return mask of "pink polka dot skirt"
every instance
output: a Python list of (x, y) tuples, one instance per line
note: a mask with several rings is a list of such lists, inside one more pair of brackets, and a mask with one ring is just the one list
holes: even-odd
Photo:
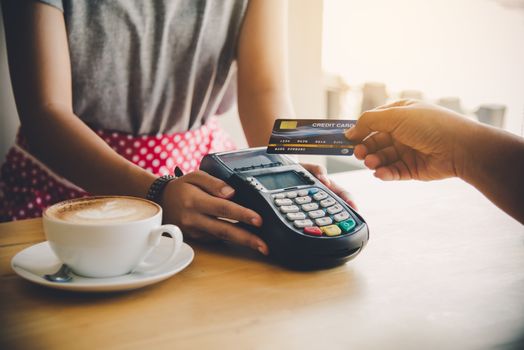
[[(235, 149), (235, 145), (219, 126), (215, 117), (210, 119), (206, 124), (197, 129), (181, 133), (137, 136), (125, 133), (102, 130), (94, 130), (111, 148), (128, 160), (156, 175), (172, 174), (177, 165), (185, 173), (197, 170), (204, 155), (211, 153)], [(9, 151), (0, 171), (0, 222), (38, 217), (42, 215), (42, 211), (48, 206), (60, 201), (89, 195), (88, 193), (55, 173), (28, 152), (28, 147), (23, 135), (19, 133), (16, 144)]]

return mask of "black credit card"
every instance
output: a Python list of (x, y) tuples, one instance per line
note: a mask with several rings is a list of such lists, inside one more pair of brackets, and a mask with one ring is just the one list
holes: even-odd
[(354, 144), (345, 137), (344, 132), (355, 124), (356, 120), (313, 119), (312, 119), (276, 119), (267, 149), (267, 153), (274, 154), (302, 154), (325, 155), (337, 155), (344, 156), (353, 154)]

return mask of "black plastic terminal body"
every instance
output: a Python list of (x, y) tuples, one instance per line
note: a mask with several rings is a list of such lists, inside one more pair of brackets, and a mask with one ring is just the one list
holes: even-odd
[[(260, 237), (267, 243), (272, 257), (282, 264), (295, 269), (312, 269), (336, 266), (355, 258), (369, 241), (369, 232), (367, 224), (361, 216), (299, 164), (282, 155), (265, 154), (265, 147), (238, 151), (238, 156), (244, 157), (247, 165), (233, 168), (229, 166), (221, 159), (225, 155), (230, 155), (235, 152), (218, 153), (206, 155), (202, 161), (200, 169), (226, 182), (235, 189), (235, 196), (231, 199), (239, 204), (255, 211), (263, 217), (263, 224), (261, 228), (257, 228), (247, 225), (241, 225)], [(316, 188), (329, 194), (349, 213), (356, 224), (352, 232), (332, 237), (307, 235), (296, 227), (279, 212), (279, 208), (274, 204), (273, 194), (284, 191), (307, 189)], [(260, 184), (253, 180), (258, 175), (292, 171), (303, 179), (303, 185), (273, 190), (267, 190)], [(262, 153), (276, 161), (263, 164), (249, 164), (250, 158), (255, 159)]]

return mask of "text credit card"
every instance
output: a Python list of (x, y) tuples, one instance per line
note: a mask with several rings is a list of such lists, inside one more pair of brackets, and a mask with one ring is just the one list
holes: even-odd
[(356, 120), (311, 119), (310, 119), (276, 119), (267, 149), (267, 153), (274, 154), (302, 154), (325, 155), (352, 155), (354, 144), (345, 137), (344, 132), (355, 124)]

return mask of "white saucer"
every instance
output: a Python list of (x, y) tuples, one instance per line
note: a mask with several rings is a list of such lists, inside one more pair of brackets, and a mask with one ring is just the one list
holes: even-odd
[[(72, 274), (73, 278), (70, 282), (63, 283), (51, 282), (42, 277), (45, 275), (53, 273), (57, 271), (61, 265), (61, 263), (51, 249), (47, 241), (26, 248), (14, 256), (11, 262), (11, 267), (18, 275), (27, 280), (48, 287), (65, 290), (88, 292), (97, 292), (120, 291), (140, 288), (167, 279), (187, 267), (192, 261), (194, 257), (193, 249), (184, 242), (177, 257), (172, 263), (150, 273), (132, 273), (122, 276), (107, 278), (90, 278), (79, 276)], [(167, 255), (170, 251), (172, 243), (170, 238), (165, 237), (161, 237), (161, 242), (149, 256), (145, 261), (152, 262), (158, 261)]]

